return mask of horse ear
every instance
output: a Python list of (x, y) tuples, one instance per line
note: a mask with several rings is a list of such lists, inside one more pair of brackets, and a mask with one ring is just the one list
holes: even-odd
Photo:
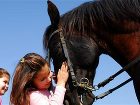
[(58, 25), (60, 19), (60, 15), (58, 10), (56, 6), (49, 0), (47, 1), (48, 5), (48, 14), (50, 18), (52, 26), (53, 25)]

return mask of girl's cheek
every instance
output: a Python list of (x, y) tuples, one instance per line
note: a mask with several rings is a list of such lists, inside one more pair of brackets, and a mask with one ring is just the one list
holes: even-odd
[(9, 86), (9, 84), (6, 84), (7, 89)]

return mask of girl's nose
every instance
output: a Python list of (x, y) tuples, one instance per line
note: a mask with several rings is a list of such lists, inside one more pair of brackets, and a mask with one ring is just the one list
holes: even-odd
[(48, 79), (47, 80), (51, 81), (52, 80), (53, 72), (51, 70), (50, 73), (48, 77), (47, 76)]
[(51, 78), (53, 75), (53, 71), (51, 71), (50, 74)]
[(6, 84), (7, 89), (9, 86), (9, 84)]

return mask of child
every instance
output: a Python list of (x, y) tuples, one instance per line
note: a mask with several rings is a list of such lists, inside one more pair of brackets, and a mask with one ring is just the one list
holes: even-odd
[(46, 60), (39, 55), (35, 53), (28, 53), (20, 60), (15, 70), (15, 72), (13, 80), (13, 84), (11, 93), (10, 98), (10, 103), (13, 105), (62, 105), (63, 103), (65, 92), (66, 91), (65, 86), (66, 83), (68, 78), (68, 67), (66, 63), (64, 62), (58, 72), (57, 79), (57, 83), (55, 89), (53, 93), (49, 91), (50, 85), (51, 87), (51, 82), (53, 74), (50, 70), (49, 65)]
[(0, 105), (2, 105), (2, 101), (1, 96), (5, 94), (5, 93), (8, 89), (10, 77), (10, 75), (5, 69), (1, 68), (0, 69)]

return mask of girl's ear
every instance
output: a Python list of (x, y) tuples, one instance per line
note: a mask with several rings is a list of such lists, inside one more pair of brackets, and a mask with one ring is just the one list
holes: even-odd
[(57, 26), (58, 26), (60, 18), (60, 15), (58, 10), (56, 6), (49, 0), (47, 1), (48, 5), (48, 12), (51, 22), (52, 25)]

